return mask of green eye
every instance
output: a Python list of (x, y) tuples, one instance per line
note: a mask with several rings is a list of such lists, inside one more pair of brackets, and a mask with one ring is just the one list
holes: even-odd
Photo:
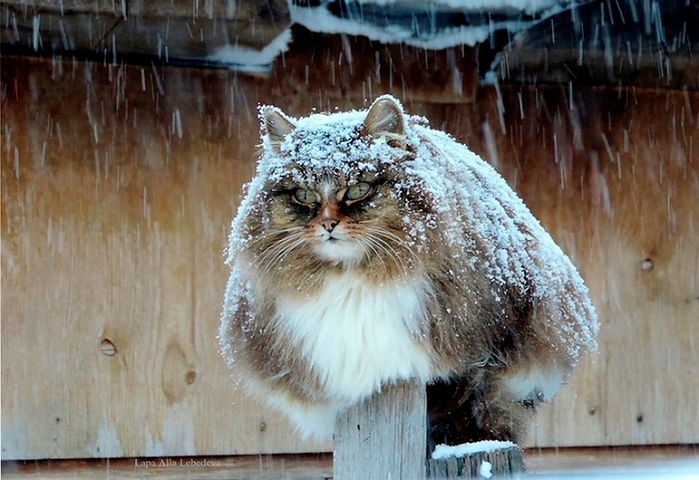
[(294, 193), (294, 199), (300, 203), (306, 205), (310, 205), (316, 203), (317, 199), (316, 194), (312, 190), (304, 188), (298, 188)]
[(371, 189), (371, 185), (365, 182), (360, 182), (349, 187), (345, 194), (345, 199), (352, 201), (359, 200), (365, 197), (369, 193)]

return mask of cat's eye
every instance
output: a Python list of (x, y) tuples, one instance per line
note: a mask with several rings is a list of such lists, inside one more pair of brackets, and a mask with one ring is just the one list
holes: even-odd
[(371, 189), (371, 185), (365, 182), (360, 182), (350, 186), (346, 191), (345, 196), (345, 200), (354, 201), (359, 200), (363, 198), (368, 195)]
[(316, 194), (312, 190), (304, 188), (297, 188), (294, 193), (294, 199), (300, 203), (306, 205), (310, 205), (316, 202), (317, 198)]

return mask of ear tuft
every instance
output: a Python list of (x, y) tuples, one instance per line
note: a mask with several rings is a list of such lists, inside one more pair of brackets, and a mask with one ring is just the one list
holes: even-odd
[(260, 116), (262, 124), (263, 135), (266, 134), (269, 141), (269, 144), (276, 153), (279, 153), (280, 146), (286, 136), (292, 132), (296, 127), (292, 120), (288, 117), (278, 108), (271, 106), (265, 106), (260, 108)]
[(363, 135), (375, 138), (385, 137), (390, 145), (402, 148), (406, 148), (406, 140), (405, 135), (406, 125), (405, 118), (402, 107), (398, 101), (393, 97), (389, 95), (383, 95), (375, 100), (369, 109), (362, 130)]

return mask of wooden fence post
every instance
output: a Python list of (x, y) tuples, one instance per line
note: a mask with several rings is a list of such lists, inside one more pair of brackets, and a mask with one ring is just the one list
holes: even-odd
[(334, 443), (334, 463), (333, 472), (334, 480), (346, 480), (424, 479), (426, 471), (426, 396), (425, 385), (415, 381), (408, 383), (398, 383), (384, 386), (381, 391), (362, 403), (340, 415), (335, 426)]
[(458, 454), (442, 456), (438, 459), (432, 458), (427, 458), (427, 471), (426, 476), (431, 480), (440, 480), (459, 479), (463, 480), (492, 478), (513, 480), (523, 478), (525, 470), (522, 449), (517, 445), (502, 441), (502, 445), (491, 445), (499, 442), (481, 442), (461, 445), (456, 447), (446, 447), (458, 449), (463, 446), (470, 447), (468, 452)]

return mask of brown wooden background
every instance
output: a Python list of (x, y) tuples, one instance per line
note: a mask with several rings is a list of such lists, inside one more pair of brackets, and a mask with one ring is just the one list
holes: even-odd
[[(489, 160), (502, 172), (577, 265), (589, 285), (602, 320), (601, 353), (585, 360), (571, 385), (539, 415), (528, 446), (566, 446), (680, 443), (699, 443), (699, 159), (699, 94), (689, 91), (518, 86), (478, 87), (467, 79), (455, 89), (453, 79), (430, 76), (430, 68), (439, 69), (440, 55), (422, 52), (411, 76), (382, 77), (339, 71), (337, 78), (309, 72), (308, 65), (340, 63), (293, 50), (280, 61), (271, 79), (244, 77), (232, 72), (2, 57), (2, 459), (198, 455), (315, 451), (332, 446), (300, 443), (279, 416), (247, 398), (233, 386), (215, 340), (226, 277), (222, 251), (243, 183), (252, 176), (258, 132), (256, 104), (274, 103), (293, 115), (305, 115), (311, 108), (364, 107), (366, 99), (388, 90), (403, 100), (409, 112), (426, 115), (433, 127), (445, 129)], [(467, 50), (457, 61), (467, 66), (473, 59)]]

